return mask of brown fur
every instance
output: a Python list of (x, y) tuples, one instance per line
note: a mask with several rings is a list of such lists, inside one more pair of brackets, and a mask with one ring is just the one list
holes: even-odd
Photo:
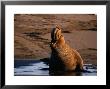
[(83, 61), (80, 55), (76, 50), (72, 49), (69, 45), (65, 43), (65, 40), (63, 34), (61, 32), (61, 28), (59, 26), (55, 26), (57, 27), (53, 29), (51, 35), (51, 40), (52, 38), (50, 46), (52, 51), (50, 61), (50, 70), (52, 71), (56, 71), (60, 70), (67, 71), (79, 70), (83, 70)]

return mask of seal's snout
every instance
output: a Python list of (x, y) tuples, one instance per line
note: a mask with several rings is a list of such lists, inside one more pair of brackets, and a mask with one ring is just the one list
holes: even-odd
[(54, 43), (59, 40), (62, 35), (61, 33), (61, 29), (60, 26), (57, 25), (56, 27), (52, 29), (51, 36), (52, 42), (54, 42)]

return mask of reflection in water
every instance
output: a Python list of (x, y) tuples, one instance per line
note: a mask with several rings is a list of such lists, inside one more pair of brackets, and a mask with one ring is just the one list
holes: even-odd
[(95, 65), (89, 64), (85, 64), (84, 67), (84, 71), (80, 72), (64, 72), (58, 71), (60, 72), (55, 72), (49, 73), (49, 66), (47, 62), (46, 61), (34, 60), (15, 60), (14, 63), (14, 75), (17, 76), (39, 76), (37, 75), (42, 76), (50, 76), (48, 75), (55, 76), (96, 76), (97, 74), (97, 66)]
[(76, 72), (70, 71), (72, 72), (57, 72), (49, 73), (49, 75), (54, 76), (81, 76), (82, 74), (82, 72)]

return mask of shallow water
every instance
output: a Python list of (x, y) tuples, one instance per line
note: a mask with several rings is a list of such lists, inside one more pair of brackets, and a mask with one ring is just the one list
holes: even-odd
[[(37, 60), (15, 60), (14, 63), (14, 75), (17, 76), (49, 76), (49, 67), (48, 63), (43, 61)], [(58, 74), (53, 74), (51, 75), (55, 75), (70, 76), (96, 76), (97, 74), (97, 66), (96, 65), (88, 64), (84, 64), (84, 71), (82, 72), (67, 72), (59, 74), (57, 73)]]

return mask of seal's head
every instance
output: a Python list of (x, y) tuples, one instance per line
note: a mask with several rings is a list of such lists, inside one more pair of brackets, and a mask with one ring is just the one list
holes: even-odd
[(63, 36), (61, 31), (61, 27), (57, 25), (56, 27), (52, 29), (51, 36), (51, 43), (60, 43), (58, 44), (62, 43), (65, 43), (64, 36)]

